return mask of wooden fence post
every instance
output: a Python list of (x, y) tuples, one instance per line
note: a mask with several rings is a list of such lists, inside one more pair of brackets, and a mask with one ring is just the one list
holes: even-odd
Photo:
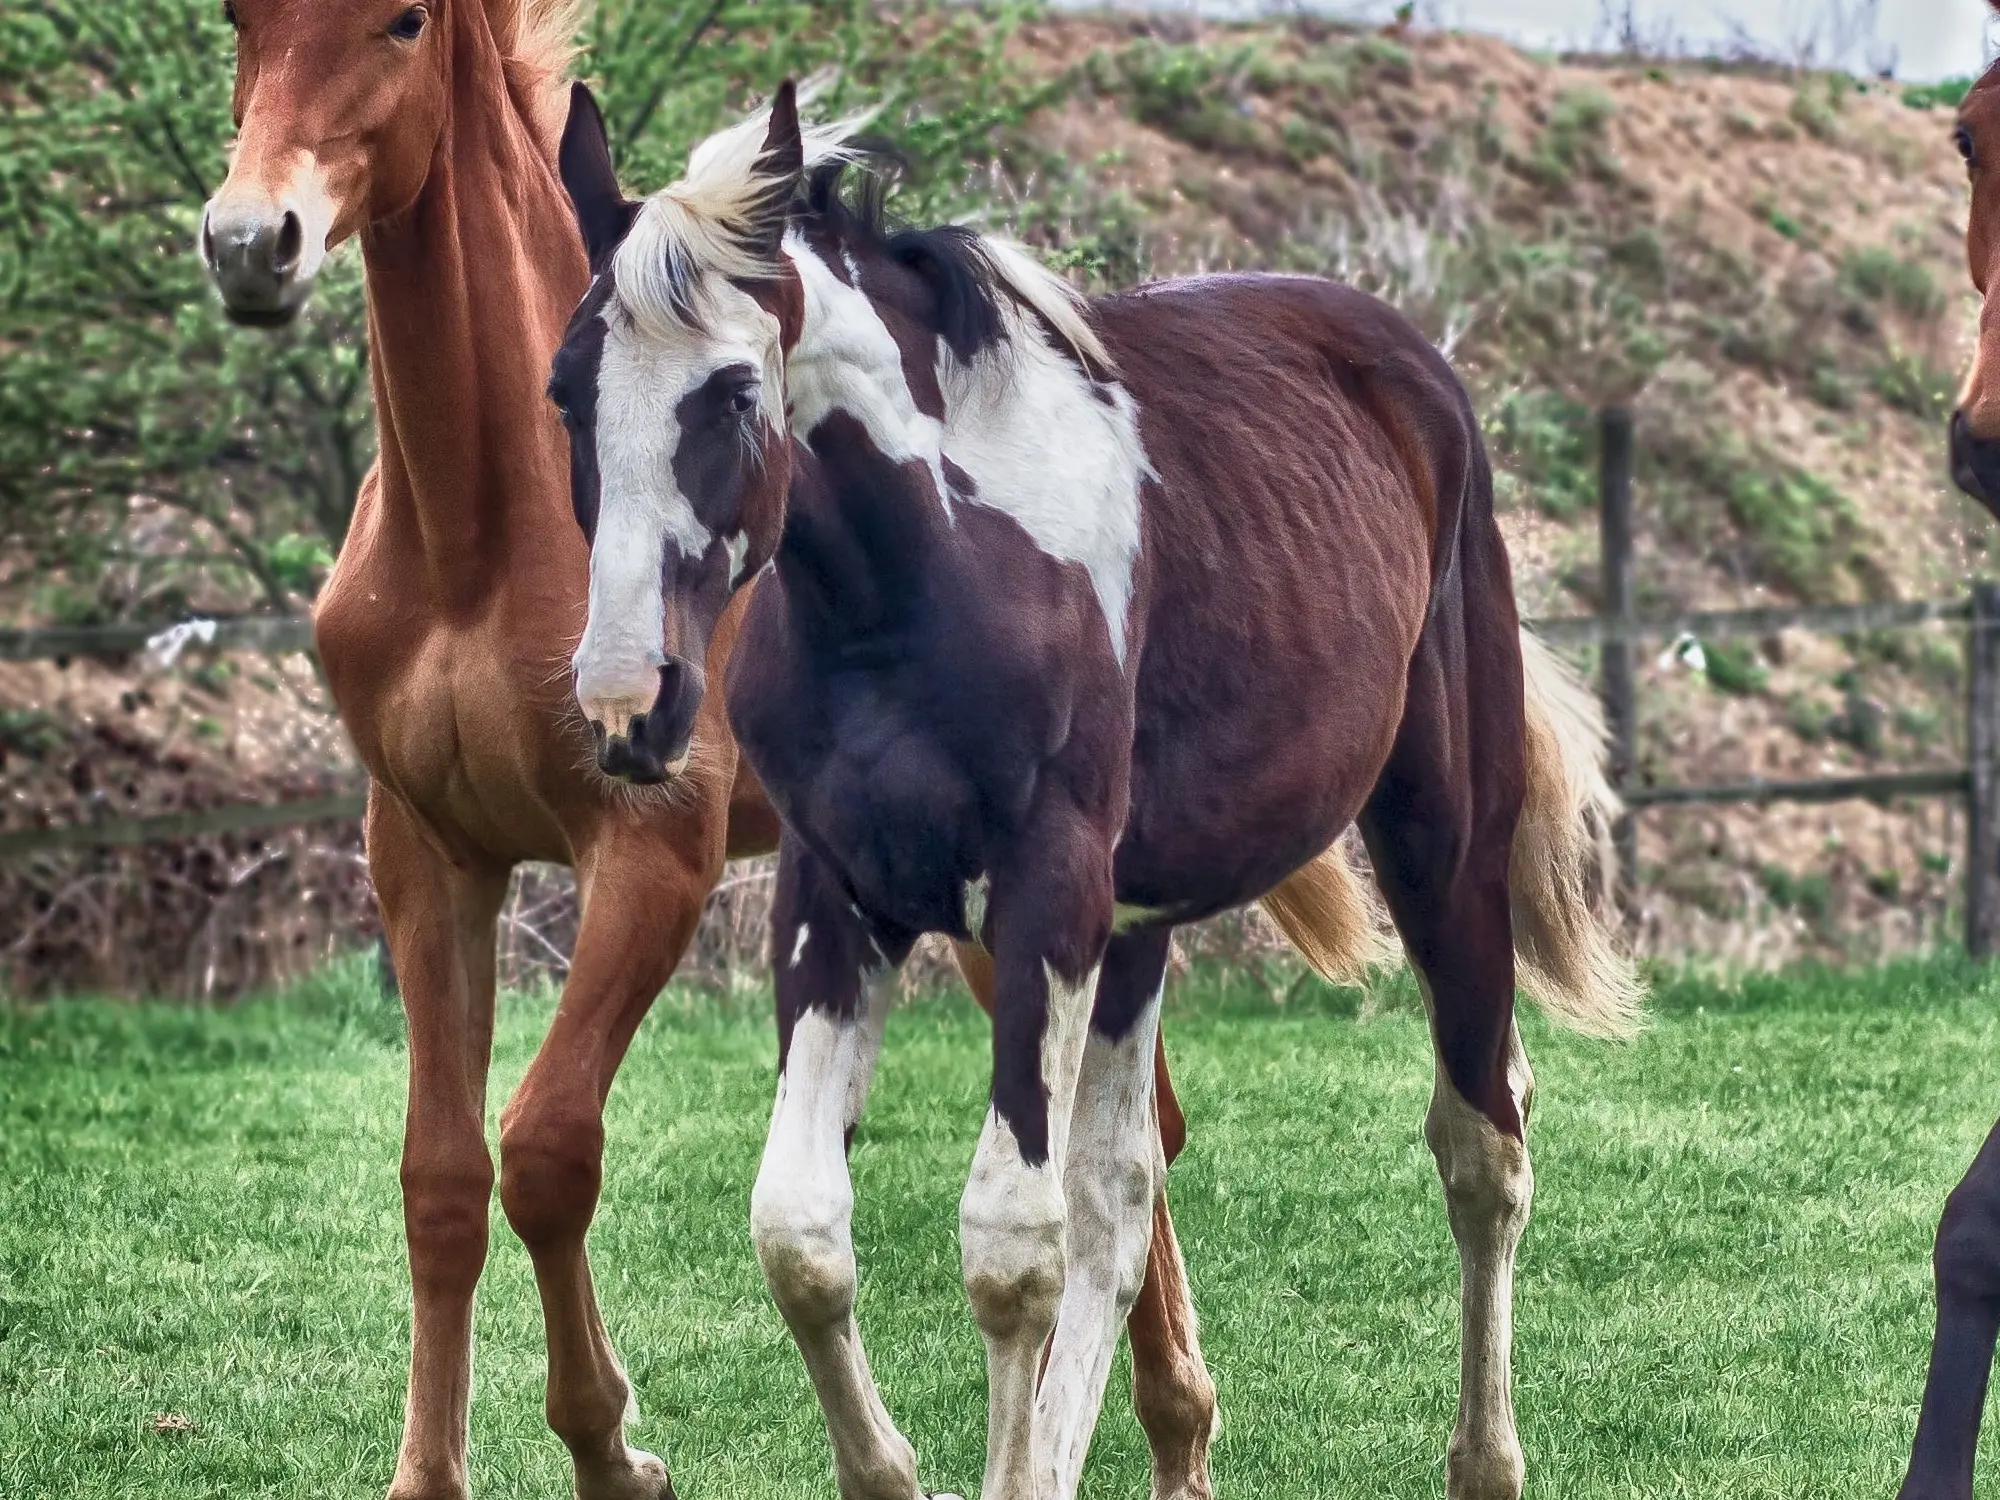
[[(1609, 619), (1629, 620), (1632, 612), (1631, 586), (1633, 422), (1629, 409), (1611, 406), (1600, 413), (1600, 528), (1601, 556), (1599, 613)], [(1624, 638), (1606, 641), (1601, 648), (1601, 687), (1610, 739), (1610, 774), (1614, 787), (1624, 789), (1634, 776), (1636, 720), (1632, 643)], [(1620, 870), (1621, 900), (1629, 907), (1637, 876), (1637, 828), (1629, 811), (1617, 824), (1613, 834)]]
[(1967, 951), (1978, 960), (1992, 957), (2000, 932), (2000, 584), (1981, 579), (1973, 584), (1968, 654), (1967, 765), (1969, 787), (1967, 861), (1965, 885)]

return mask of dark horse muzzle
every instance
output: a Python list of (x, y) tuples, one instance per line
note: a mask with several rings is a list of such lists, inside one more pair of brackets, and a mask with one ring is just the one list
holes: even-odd
[(1950, 427), (1950, 456), (1952, 476), (1959, 488), (1996, 514), (2000, 516), (2000, 441), (1976, 436), (1962, 410), (1954, 413)]
[[(640, 785), (659, 785), (679, 775), (687, 766), (694, 726), (705, 692), (704, 672), (693, 664), (675, 657), (659, 668), (659, 686), (653, 705), (644, 713), (620, 713), (618, 708), (584, 704), (595, 745), (598, 770), (608, 777)], [(626, 719), (621, 728), (606, 721), (619, 717)]]

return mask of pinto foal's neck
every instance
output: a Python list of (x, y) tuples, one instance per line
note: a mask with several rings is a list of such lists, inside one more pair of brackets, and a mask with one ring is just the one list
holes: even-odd
[(588, 280), (588, 269), (555, 168), (508, 88), (498, 50), (484, 37), (459, 51), (450, 107), (429, 176), (416, 202), (402, 214), (370, 226), (362, 235), (373, 382), (380, 439), (381, 523), (390, 546), (419, 553), (432, 598), (446, 610), (473, 611), (523, 564), (582, 550), (566, 501), (568, 474), (565, 435), (542, 394), (548, 364)]

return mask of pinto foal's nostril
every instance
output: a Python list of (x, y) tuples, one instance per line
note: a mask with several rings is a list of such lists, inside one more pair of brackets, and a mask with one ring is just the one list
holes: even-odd
[(303, 224), (296, 213), (288, 210), (284, 215), (276, 241), (272, 270), (276, 275), (286, 276), (298, 266), (303, 247)]

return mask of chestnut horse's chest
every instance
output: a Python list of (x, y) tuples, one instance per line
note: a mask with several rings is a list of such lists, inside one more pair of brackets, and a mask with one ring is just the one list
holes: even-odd
[(357, 513), (357, 533), (321, 595), (314, 629), (331, 694), (369, 776), (427, 818), (483, 853), (508, 858), (568, 859), (570, 852), (550, 790), (560, 792), (590, 755), (587, 737), (562, 704), (563, 661), (548, 654), (546, 641), (517, 640), (508, 622), (524, 614), (495, 600), (461, 618), (447, 618), (429, 606), (430, 590), (368, 535), (366, 509)]

